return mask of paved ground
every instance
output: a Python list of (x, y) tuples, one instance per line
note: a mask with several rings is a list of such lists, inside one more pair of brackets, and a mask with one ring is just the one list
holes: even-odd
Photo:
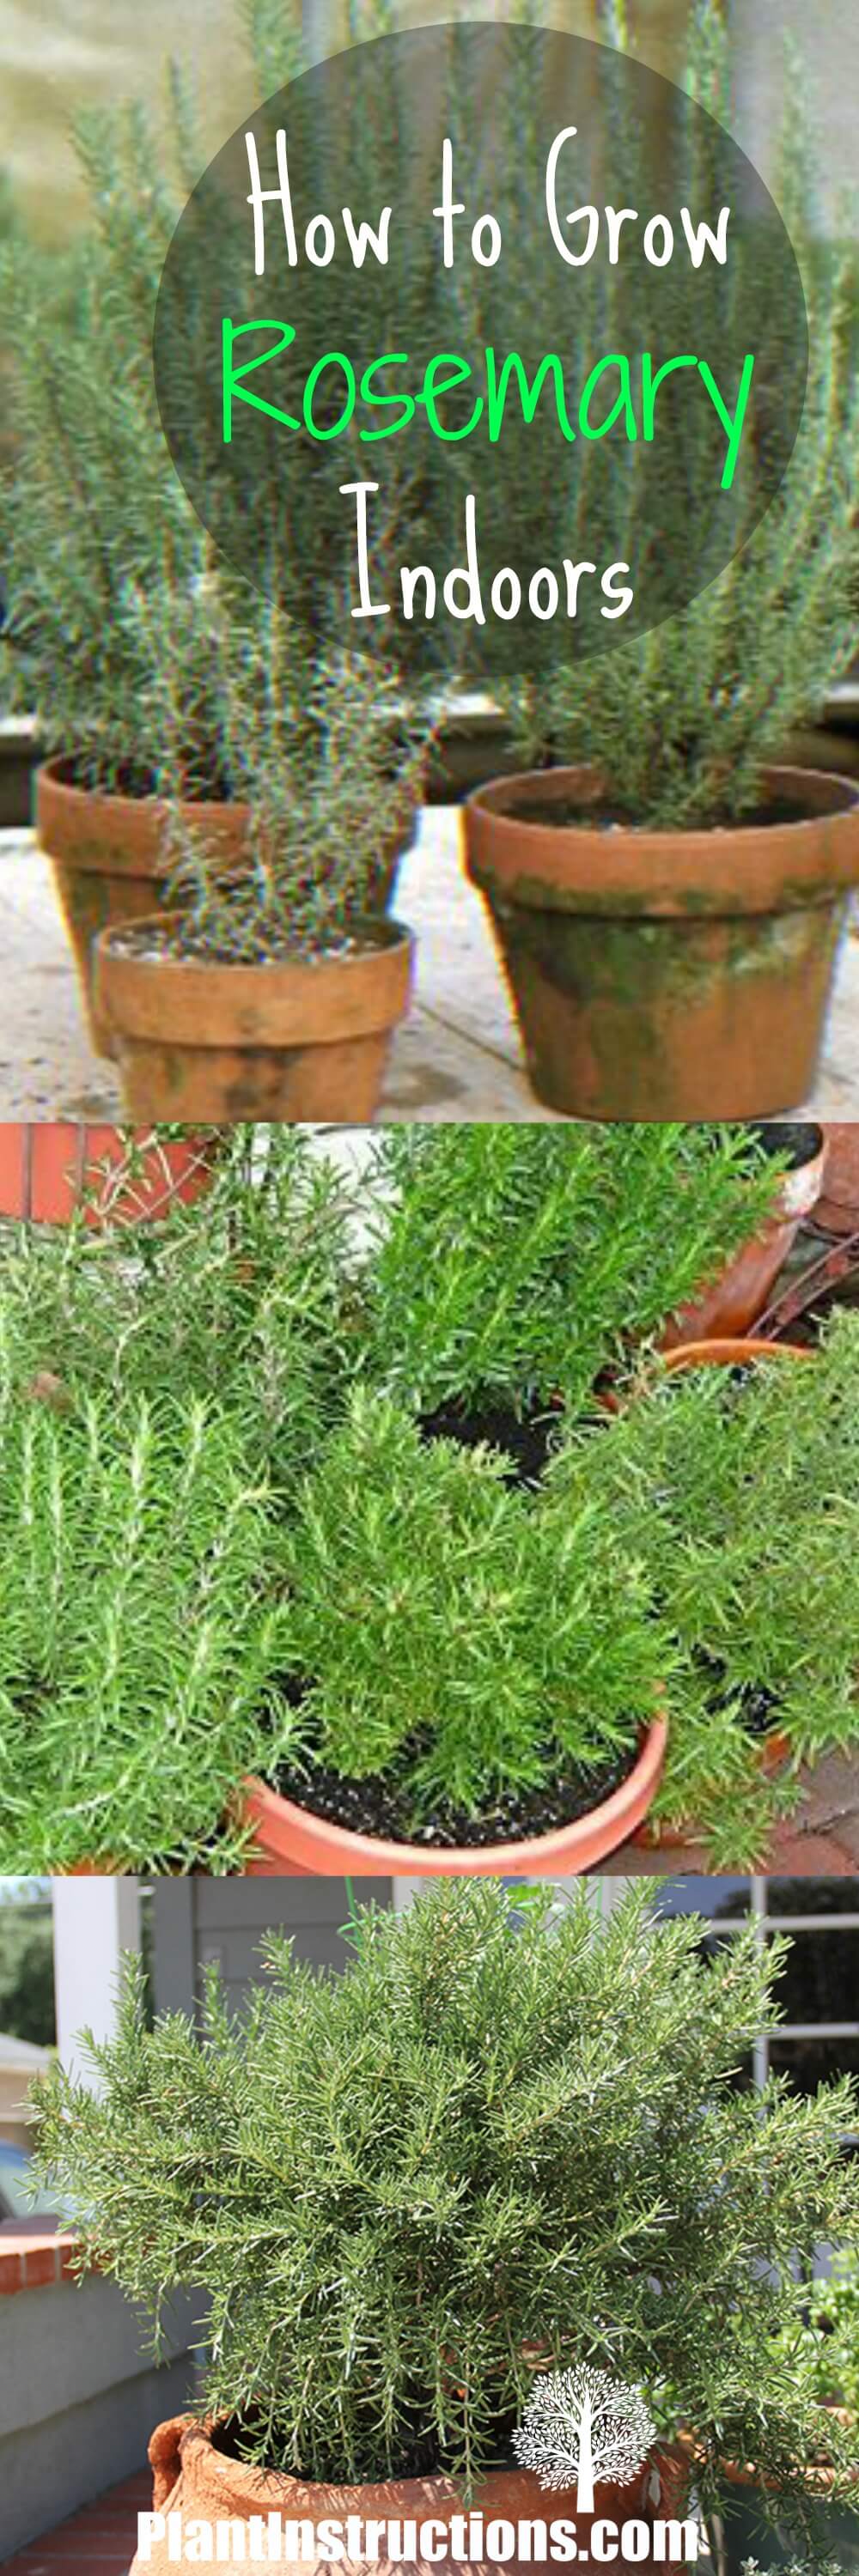
[[(806, 1797), (800, 1813), (776, 1831), (761, 1873), (771, 1877), (843, 1877), (859, 1875), (859, 1763), (833, 1753), (802, 1777)], [(601, 1875), (697, 1876), (710, 1874), (703, 1847), (694, 1844), (651, 1851), (634, 1837), (602, 1865)]]
[(152, 2508), (152, 2474), (147, 2470), (112, 2487), (96, 2501), (3, 2564), (6, 2576), (126, 2576), (136, 2548), (137, 2513)]
[[(457, 809), (435, 808), (424, 815), (418, 842), (403, 866), (397, 911), (418, 935), (418, 993), (410, 1016), (395, 1039), (382, 1111), (387, 1119), (544, 1119), (525, 1079), (515, 1027), (480, 900), (467, 884), (458, 860), (459, 820)], [(0, 953), (3, 970), (3, 1010), (0, 1043), (0, 1119), (64, 1117), (111, 1120), (121, 1104), (110, 1066), (93, 1056), (87, 1045), (71, 961), (52, 888), (49, 866), (27, 833), (0, 832)], [(845, 941), (819, 1079), (807, 1109), (831, 1118), (859, 1117), (859, 931)]]

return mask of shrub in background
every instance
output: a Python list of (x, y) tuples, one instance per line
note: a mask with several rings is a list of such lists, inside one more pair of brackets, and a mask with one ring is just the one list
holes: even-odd
[(619, 1358), (632, 1340), (650, 1334), (715, 1275), (773, 1208), (780, 1166), (743, 1130), (646, 1123), (612, 1127), (544, 1126), (521, 1124), (392, 1127), (376, 1146), (376, 1192), (369, 1205), (375, 1240), (366, 1280), (371, 1371), (398, 1400), (428, 1414), (453, 1399), (475, 1408), (501, 1401), (518, 1412), (562, 1394), (571, 1412), (588, 1402), (599, 1371)]
[[(600, 1440), (573, 1436), (551, 1472), (556, 1503), (563, 1513), (567, 1477), (574, 1493), (584, 1470), (609, 1511), (619, 1541), (627, 1529), (679, 1650), (671, 1681), (672, 1740), (654, 1814), (706, 1827), (716, 1867), (744, 1868), (759, 1862), (775, 1814), (796, 1802), (795, 1768), (833, 1748), (856, 1750), (859, 1735), (859, 1314), (842, 1309), (826, 1329), (814, 1359), (795, 1362), (778, 1356), (750, 1367), (746, 1378), (716, 1367), (659, 1378), (658, 1363), (647, 1363), (623, 1413)], [(749, 1718), (754, 1709), (789, 1738), (792, 1770), (781, 1781), (764, 1778)]]
[(284, 1485), (305, 1468), (343, 1401), (343, 1383), (353, 1343), (354, 1195), (346, 1178), (301, 1130), (279, 1126), (265, 1133), (243, 1125), (220, 1135), (211, 1190), (191, 1207), (175, 1206), (163, 1222), (124, 1225), (119, 1233), (94, 1235), (79, 1221), (69, 1228), (6, 1228), (0, 1248), (0, 1353), (7, 1380), (22, 1393), (47, 1371), (67, 1396), (194, 1397), (230, 1412), (235, 1439), (242, 1435), (254, 1472), (265, 1461)]
[(432, 1883), (403, 1917), (368, 1909), (352, 1926), (355, 1960), (342, 1976), (310, 1971), (281, 1940), (266, 1943), (267, 1977), (252, 1990), (247, 2018), (232, 2019), (211, 1974), (202, 2031), (180, 2014), (147, 2031), (132, 1973), (116, 2038), (90, 2049), (98, 2093), (56, 2067), (38, 2087), (40, 2171), (79, 2211), (86, 2255), (154, 2314), (177, 2286), (192, 2286), (208, 2303), (199, 2412), (229, 2419), (247, 2456), (308, 2479), (369, 2480), (439, 2468), (468, 2478), (507, 2461), (538, 2354), (552, 2367), (583, 2359), (642, 2385), (664, 2416), (693, 2427), (704, 2456), (703, 2489), (717, 2488), (720, 2460), (743, 2458), (796, 2496), (803, 2464), (826, 2450), (848, 2488), (847, 2444), (818, 2404), (802, 2366), (783, 2367), (771, 2339), (793, 2310), (792, 2266), (822, 2239), (854, 2246), (859, 2232), (859, 2177), (841, 2150), (858, 2108), (849, 2079), (801, 2101), (775, 2079), (761, 2092), (737, 2090), (736, 2077), (758, 2035), (778, 2025), (775, 1985), (785, 1944), (760, 1948), (751, 1927), (707, 1960), (694, 1917), (655, 1923), (646, 1888), (631, 1889), (603, 1923), (588, 1889), (559, 1905), (550, 1890), (457, 1880)]

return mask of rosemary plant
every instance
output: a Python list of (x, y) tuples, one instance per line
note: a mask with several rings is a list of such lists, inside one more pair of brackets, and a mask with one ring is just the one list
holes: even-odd
[(404, 1916), (362, 1907), (346, 1973), (314, 1973), (272, 1939), (246, 2017), (231, 2018), (214, 1973), (208, 1977), (202, 2027), (175, 2013), (147, 2028), (139, 1977), (130, 1971), (116, 2037), (88, 2048), (98, 2091), (55, 2066), (36, 2088), (40, 2173), (78, 2212), (85, 2256), (155, 2315), (176, 2287), (191, 2287), (207, 2304), (199, 2410), (231, 2425), (233, 2443), (250, 2458), (313, 2480), (375, 2479), (442, 2468), (470, 2481), (507, 2461), (536, 2367), (587, 2361), (643, 2386), (661, 2421), (695, 2427), (704, 2493), (718, 2492), (721, 2461), (741, 2457), (796, 2499), (804, 2464), (825, 2455), (836, 2464), (835, 2493), (850, 2491), (849, 2444), (818, 2402), (801, 2362), (783, 2365), (772, 2339), (793, 2308), (792, 2266), (820, 2240), (854, 2246), (859, 2230), (859, 2178), (841, 2148), (858, 2109), (849, 2079), (802, 2100), (773, 2079), (761, 2094), (736, 2083), (756, 2036), (777, 2026), (781, 1940), (762, 1951), (750, 1929), (706, 1959), (695, 1919), (654, 1922), (646, 1888), (630, 1890), (604, 1923), (588, 1889), (560, 1902), (551, 1890), (456, 1880), (432, 1883)]
[(239, 1425), (203, 1402), (90, 1399), (66, 1411), (41, 1387), (22, 1397), (4, 1374), (0, 1391), (0, 1632), (0, 1870), (11, 1875), (67, 1870), (83, 1863), (128, 1869), (226, 1867), (242, 1853), (244, 1837), (229, 1828), (229, 1806), (239, 1778), (277, 1736), (274, 1703), (278, 1620), (266, 1593), (267, 1518), (264, 1492), (247, 1474)]
[[(669, 1757), (655, 1812), (671, 1822), (705, 1828), (714, 1866), (739, 1870), (759, 1864), (774, 1817), (798, 1802), (797, 1770), (832, 1748), (854, 1753), (859, 1745), (859, 1316), (845, 1309), (834, 1316), (813, 1359), (792, 1361), (778, 1355), (751, 1368), (741, 1383), (719, 1366), (659, 1379), (658, 1364), (646, 1364), (621, 1417), (597, 1441), (575, 1435), (550, 1472), (559, 1510), (584, 1476), (607, 1505), (618, 1535), (629, 1530), (680, 1652), (672, 1673)], [(759, 1759), (767, 1728), (788, 1739), (788, 1767), (770, 1777)]]
[(430, 1412), (453, 1399), (474, 1407), (503, 1403), (519, 1411), (562, 1395), (572, 1412), (588, 1401), (596, 1378), (634, 1339), (656, 1332), (672, 1312), (706, 1284), (773, 1209), (780, 1168), (746, 1132), (668, 1124), (613, 1127), (498, 1125), (391, 1128), (378, 1140), (371, 1217), (375, 1244), (368, 1277), (370, 1367), (388, 1390), (419, 1411)]

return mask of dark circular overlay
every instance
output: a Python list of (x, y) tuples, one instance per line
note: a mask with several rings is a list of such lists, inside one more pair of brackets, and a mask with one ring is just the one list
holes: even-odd
[(269, 99), (223, 146), (193, 191), (170, 244), (155, 311), (154, 358), (158, 402), (174, 463), (196, 511), (233, 567), (316, 630), (333, 615), (351, 648), (365, 642), (431, 669), (461, 658), (471, 672), (527, 672), (564, 652), (593, 653), (645, 633), (685, 606), (729, 564), (774, 499), (796, 442), (808, 369), (807, 321), (797, 258), (772, 197), (742, 150), (703, 106), (630, 56), (579, 38), (520, 25), (456, 24), (386, 36), (322, 61)]

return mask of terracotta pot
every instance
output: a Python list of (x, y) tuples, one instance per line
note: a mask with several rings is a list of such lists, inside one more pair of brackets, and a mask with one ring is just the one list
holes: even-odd
[(841, 1235), (859, 1234), (859, 1122), (827, 1123), (824, 1130), (827, 1143), (825, 1182), (815, 1210), (816, 1221), (826, 1232)]
[[(804, 1361), (814, 1359), (814, 1351), (804, 1346), (771, 1342), (754, 1337), (738, 1338), (723, 1337), (680, 1345), (662, 1355), (666, 1372), (710, 1365), (744, 1367), (751, 1363), (780, 1357)], [(684, 1848), (697, 1839), (694, 1823), (680, 1828), (660, 1821), (651, 1826), (645, 1821), (635, 1838), (640, 1848), (664, 1850)], [(790, 1739), (780, 1730), (775, 1728), (755, 1746), (756, 1758), (764, 1775), (773, 1778), (784, 1765), (790, 1756)]]
[[(38, 842), (52, 862), (55, 884), (75, 960), (91, 1041), (96, 1052), (109, 1057), (114, 1052), (109, 1024), (93, 990), (93, 949), (100, 931), (151, 913), (162, 904), (166, 871), (163, 849), (164, 808), (157, 798), (137, 798), (82, 789), (74, 783), (74, 761), (59, 758), (44, 765), (37, 774), (35, 823)], [(240, 862), (246, 846), (248, 807), (199, 803), (183, 807), (183, 823), (223, 855), (225, 867)]]
[(859, 794), (855, 781), (782, 767), (764, 771), (764, 795), (792, 802), (803, 820), (674, 833), (528, 822), (527, 808), (561, 800), (598, 809), (611, 790), (597, 770), (582, 766), (493, 781), (470, 797), (463, 811), (467, 871), (486, 899), (520, 1022), (529, 1073), (538, 1098), (557, 1111), (601, 1120), (736, 1119), (778, 1112), (802, 1102), (812, 1084), (848, 890), (859, 878)]
[(437, 1848), (399, 1843), (356, 1833), (311, 1813), (254, 1777), (246, 1781), (241, 1818), (255, 1829), (255, 1855), (245, 1870), (249, 1876), (300, 1874), (362, 1876), (574, 1875), (594, 1868), (640, 1826), (658, 1789), (664, 1763), (668, 1720), (659, 1713), (644, 1730), (636, 1762), (619, 1789), (588, 1815), (541, 1837), (496, 1845)]
[(191, 1204), (211, 1187), (214, 1158), (213, 1140), (202, 1133), (189, 1132), (184, 1138), (155, 1139), (147, 1129), (137, 1137), (136, 1169), (128, 1174), (129, 1140), (117, 1127), (64, 1122), (0, 1124), (0, 1216), (39, 1223), (68, 1224), (84, 1200), (86, 1224), (97, 1228), (108, 1222), (126, 1223), (159, 1218), (175, 1203)]
[[(172, 2512), (188, 2522), (249, 2522), (276, 2512), (284, 2522), (361, 2519), (437, 2521), (448, 2536), (453, 2514), (482, 2512), (486, 2525), (496, 2519), (550, 2524), (557, 2519), (574, 2520), (579, 2549), (588, 2544), (595, 2519), (605, 2516), (620, 2525), (636, 2518), (651, 2527), (656, 2516), (676, 2512), (687, 2473), (667, 2449), (651, 2453), (635, 2480), (626, 2485), (600, 2484), (594, 2490), (594, 2514), (576, 2513), (575, 2487), (545, 2493), (533, 2473), (519, 2469), (489, 2474), (467, 2502), (451, 2477), (439, 2476), (349, 2486), (307, 2485), (278, 2471), (265, 2472), (229, 2459), (214, 2448), (208, 2430), (187, 2416), (159, 2426), (148, 2448), (153, 2472), (153, 2512), (165, 2518)], [(166, 2535), (154, 2538), (151, 2555), (135, 2557), (131, 2576), (147, 2567), (164, 2576), (171, 2565)], [(365, 2554), (349, 2552), (348, 2567), (358, 2576), (366, 2569), (385, 2570), (392, 2564), (379, 2549)], [(270, 2559), (250, 2554), (242, 2562), (251, 2569), (268, 2567)], [(325, 2563), (321, 2555), (302, 2557), (301, 2563), (310, 2573)], [(470, 2560), (476, 2576), (494, 2569), (495, 2561)]]
[[(93, 951), (100, 932), (163, 909), (166, 870), (163, 850), (164, 806), (155, 798), (136, 798), (82, 789), (74, 784), (74, 761), (58, 759), (41, 767), (36, 780), (36, 830), (41, 846), (52, 861), (56, 887), (75, 959), (92, 1043), (97, 1053), (112, 1057), (115, 1048), (109, 1022), (93, 988)], [(241, 864), (247, 854), (250, 811), (247, 803), (197, 803), (181, 807), (184, 828), (217, 854), (227, 870)], [(413, 794), (403, 792), (393, 827), (382, 844), (377, 872), (369, 887), (370, 910), (385, 913), (394, 897), (400, 860), (413, 837), (417, 808)]]
[(96, 1004), (111, 1022), (126, 1108), (131, 1118), (220, 1124), (241, 1120), (371, 1123), (377, 1107), (392, 1030), (408, 1008), (414, 942), (398, 922), (380, 920), (360, 925), (363, 946), (341, 957), (261, 965), (223, 964), (168, 954), (124, 954), (121, 933), (103, 933), (96, 946)]
[[(783, 1175), (773, 1215), (767, 1224), (735, 1255), (709, 1289), (678, 1311), (661, 1337), (660, 1348), (664, 1353), (687, 1342), (745, 1335), (768, 1305), (771, 1290), (787, 1258), (800, 1226), (818, 1207), (828, 1152), (827, 1133), (817, 1128), (818, 1150), (807, 1162)], [(857, 1163), (857, 1187), (859, 1191), (859, 1167)]]

